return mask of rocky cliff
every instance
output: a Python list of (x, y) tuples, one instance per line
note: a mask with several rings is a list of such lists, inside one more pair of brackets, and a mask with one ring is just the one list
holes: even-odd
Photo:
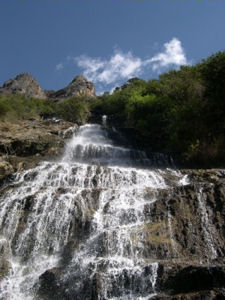
[(47, 97), (56, 101), (63, 99), (68, 98), (75, 96), (80, 96), (85, 95), (90, 97), (91, 98), (95, 97), (94, 86), (94, 84), (88, 81), (84, 76), (80, 75), (77, 75), (68, 86), (64, 88), (57, 91), (47, 91), (46, 93)]
[(80, 75), (76, 76), (68, 86), (64, 88), (57, 91), (52, 90), (48, 91), (44, 91), (38, 83), (36, 79), (27, 73), (22, 73), (14, 78), (9, 80), (4, 83), (2, 87), (0, 87), (0, 94), (4, 94), (8, 95), (13, 94), (21, 94), (28, 98), (51, 99), (54, 101), (58, 101), (67, 98), (86, 95), (91, 99), (91, 98), (95, 97), (94, 84), (88, 81), (84, 76)]
[(10, 79), (4, 83), (2, 87), (0, 89), (0, 94), (20, 94), (24, 95), (28, 98), (38, 98), (43, 99), (47, 98), (43, 90), (39, 84), (38, 84), (37, 80), (28, 73), (22, 73), (14, 78)]
[(71, 137), (78, 126), (76, 124), (60, 120), (28, 120), (26, 121), (19, 121), (15, 124), (7, 122), (0, 123), (0, 185), (12, 174), (15, 172), (19, 172), (36, 166), (41, 160), (61, 154), (64, 149), (65, 142), (67, 138)]

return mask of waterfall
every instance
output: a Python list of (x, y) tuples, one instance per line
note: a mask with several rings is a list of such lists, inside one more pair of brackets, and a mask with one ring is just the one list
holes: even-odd
[(102, 123), (103, 127), (106, 127), (107, 125), (107, 117), (108, 116), (104, 115), (102, 117)]
[[(40, 293), (40, 279), (47, 270), (58, 270), (57, 279), (60, 283), (61, 291), (54, 290), (60, 294), (53, 299), (148, 299), (157, 293), (158, 262), (150, 257), (146, 257), (144, 246), (142, 241), (147, 227), (152, 221), (150, 215), (146, 212), (146, 208), (150, 209), (157, 200), (159, 191), (169, 189), (167, 178), (176, 185), (185, 185), (187, 182), (185, 177), (175, 170), (151, 168), (152, 162), (144, 152), (115, 144), (109, 137), (106, 129), (100, 125), (88, 124), (80, 127), (78, 131), (68, 143), (63, 156), (58, 162), (42, 162), (35, 168), (16, 174), (14, 180), (4, 187), (0, 197), (0, 247), (2, 255), (9, 265), (9, 272), (0, 282), (1, 300), (12, 299), (51, 299)], [(203, 222), (207, 221), (203, 215)]]
[(201, 224), (204, 235), (205, 243), (206, 241), (207, 247), (206, 256), (208, 256), (208, 259), (215, 259), (217, 256), (217, 251), (213, 241), (213, 236), (211, 226), (209, 219), (209, 216), (206, 208), (204, 196), (203, 190), (201, 187), (197, 197), (199, 205), (201, 220)]

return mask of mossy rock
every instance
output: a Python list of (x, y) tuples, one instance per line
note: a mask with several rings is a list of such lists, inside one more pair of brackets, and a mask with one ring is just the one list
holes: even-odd
[(11, 265), (8, 261), (3, 258), (0, 258), (0, 280), (8, 275), (10, 270)]
[(13, 173), (14, 171), (13, 167), (12, 166), (9, 162), (5, 161), (1, 161), (3, 162), (0, 162), (0, 179), (4, 178), (4, 177)]

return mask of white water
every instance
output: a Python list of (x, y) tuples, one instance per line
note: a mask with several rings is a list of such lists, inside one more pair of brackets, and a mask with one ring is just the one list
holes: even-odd
[(44, 162), (34, 169), (26, 171), (17, 175), (13, 183), (5, 189), (0, 199), (0, 217), (1, 239), (9, 249), (5, 255), (11, 266), (9, 275), (0, 282), (1, 299), (37, 299), (36, 292), (39, 276), (47, 270), (60, 265), (64, 251), (69, 244), (74, 242), (69, 263), (62, 273), (61, 279), (62, 283), (70, 282), (70, 287), (65, 292), (69, 299), (92, 299), (87, 290), (93, 285), (92, 281), (97, 278), (99, 299), (147, 299), (157, 292), (157, 277), (158, 263), (154, 261), (147, 262), (143, 255), (144, 248), (141, 242), (142, 228), (146, 222), (151, 223), (150, 219), (144, 212), (146, 206), (157, 201), (158, 190), (168, 188), (164, 179), (168, 174), (173, 180), (173, 184), (181, 185), (186, 184), (186, 178), (181, 176), (179, 172), (167, 169), (162, 170), (146, 168), (151, 164), (144, 152), (115, 145), (108, 137), (106, 131), (99, 125), (89, 125), (81, 126), (78, 132), (67, 145), (64, 156), (60, 162)]
[(213, 240), (211, 224), (209, 220), (209, 218), (205, 203), (204, 203), (206, 200), (203, 193), (202, 189), (201, 188), (197, 196), (197, 197), (199, 204), (201, 219), (202, 231), (203, 229), (206, 244), (208, 249), (207, 250), (206, 255), (210, 261), (210, 259), (215, 259), (217, 256), (217, 251), (214, 244)]

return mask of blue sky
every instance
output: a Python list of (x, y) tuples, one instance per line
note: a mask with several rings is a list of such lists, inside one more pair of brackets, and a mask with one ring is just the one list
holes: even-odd
[(179, 68), (180, 64), (195, 63), (220, 50), (225, 50), (225, 0), (70, 0), (0, 0), (0, 85), (8, 79), (22, 72), (29, 72), (35, 77), (44, 89), (58, 89), (64, 87), (78, 74), (84, 74), (95, 83), (97, 92), (109, 91), (114, 87), (125, 82), (130, 78), (137, 76), (144, 79), (156, 78), (159, 74), (172, 68)]

